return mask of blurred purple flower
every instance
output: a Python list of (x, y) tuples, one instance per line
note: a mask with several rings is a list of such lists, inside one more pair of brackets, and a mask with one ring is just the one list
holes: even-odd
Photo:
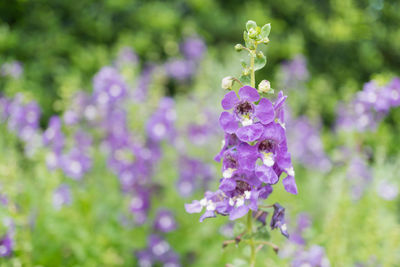
[(183, 43), (180, 45), (180, 49), (185, 58), (189, 60), (193, 60), (195, 61), (199, 60), (203, 57), (204, 53), (206, 50), (206, 46), (203, 40), (198, 37), (190, 37), (185, 39)]
[(56, 210), (62, 209), (61, 208), (62, 206), (71, 204), (72, 200), (71, 192), (69, 186), (65, 184), (61, 184), (53, 193), (53, 205)]
[(155, 230), (166, 233), (174, 230), (177, 228), (177, 224), (175, 219), (171, 211), (164, 209), (162, 209), (158, 211), (154, 220), (154, 224), (153, 226)]

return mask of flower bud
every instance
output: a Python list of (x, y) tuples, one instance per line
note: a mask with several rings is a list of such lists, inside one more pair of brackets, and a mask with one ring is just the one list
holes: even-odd
[(263, 80), (259, 83), (258, 90), (259, 92), (264, 93), (269, 93), (271, 90), (271, 86), (269, 81), (267, 80)]
[(221, 87), (226, 90), (231, 90), (234, 82), (234, 80), (232, 76), (227, 76), (222, 79)]
[(244, 47), (242, 46), (244, 45), (238, 44), (235, 45), (235, 50), (239, 52), (243, 50)]
[(251, 28), (250, 30), (249, 28), (248, 34), (249, 32), (249, 36), (251, 39), (255, 39), (257, 36), (258, 35), (257, 28)]

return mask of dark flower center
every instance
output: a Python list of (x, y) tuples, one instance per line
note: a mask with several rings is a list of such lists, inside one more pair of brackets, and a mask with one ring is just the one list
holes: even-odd
[(236, 190), (240, 192), (242, 194), (246, 191), (250, 191), (251, 189), (250, 185), (248, 183), (241, 180), (237, 180), (236, 183)]
[(259, 152), (271, 152), (273, 150), (274, 146), (274, 142), (271, 140), (265, 140), (261, 142), (258, 148)]
[(250, 103), (246, 101), (244, 102), (243, 102), (238, 105), (237, 105), (235, 110), (238, 115), (246, 115), (250, 113), (253, 113), (253, 105)]

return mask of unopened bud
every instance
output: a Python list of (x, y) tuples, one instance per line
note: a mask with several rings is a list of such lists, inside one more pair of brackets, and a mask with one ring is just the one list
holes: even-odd
[(242, 46), (244, 45), (238, 44), (235, 45), (235, 50), (239, 52), (243, 50), (244, 47)]
[(259, 92), (264, 93), (269, 93), (271, 90), (271, 86), (269, 81), (267, 80), (263, 80), (259, 83), (258, 88)]
[(234, 82), (234, 78), (231, 76), (227, 76), (222, 79), (221, 87), (226, 90), (231, 90)]

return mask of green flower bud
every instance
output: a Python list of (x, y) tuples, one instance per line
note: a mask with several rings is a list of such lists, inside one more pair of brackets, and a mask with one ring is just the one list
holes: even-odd
[(244, 48), (242, 44), (236, 44), (235, 46), (235, 50), (239, 52), (243, 50), (243, 48)]

